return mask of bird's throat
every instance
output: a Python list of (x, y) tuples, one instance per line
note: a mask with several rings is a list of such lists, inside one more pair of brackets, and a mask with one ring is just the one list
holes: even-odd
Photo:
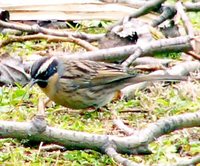
[(51, 99), (52, 99), (56, 92), (57, 88), (57, 85), (56, 87), (59, 77), (57, 73), (54, 74), (54, 75), (49, 78), (47, 83), (46, 87), (42, 88), (43, 87), (40, 87), (45, 94)]

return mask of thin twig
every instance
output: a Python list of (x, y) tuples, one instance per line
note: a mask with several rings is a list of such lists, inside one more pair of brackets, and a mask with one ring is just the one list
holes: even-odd
[(187, 54), (192, 56), (193, 57), (198, 60), (200, 60), (200, 55), (196, 53), (193, 51), (190, 51), (186, 52)]
[(108, 156), (112, 157), (118, 164), (122, 164), (124, 166), (141, 166), (141, 165), (127, 159), (123, 157), (118, 153), (116, 151), (114, 147), (110, 146), (108, 146), (107, 148), (106, 146), (105, 152)]
[(0, 47), (4, 46), (13, 42), (21, 42), (29, 40), (34, 40), (45, 39), (49, 42), (69, 42), (74, 43), (84, 48), (89, 51), (92, 51), (97, 50), (97, 47), (93, 46), (89, 43), (88, 42), (81, 39), (75, 38), (71, 36), (66, 37), (62, 37), (50, 35), (43, 34), (39, 33), (41, 34), (28, 35), (24, 36), (10, 36), (6, 39), (0, 42)]
[(65, 150), (65, 147), (53, 144), (54, 145), (46, 145), (41, 147), (40, 150), (43, 151), (55, 151), (60, 150), (61, 151)]
[(38, 104), (37, 107), (38, 113), (39, 115), (43, 115), (45, 118), (45, 108), (44, 99), (43, 98), (39, 98)]

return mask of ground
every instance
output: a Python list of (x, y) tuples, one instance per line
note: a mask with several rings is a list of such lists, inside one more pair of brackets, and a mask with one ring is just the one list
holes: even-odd
[[(200, 93), (200, 84), (197, 82), (183, 82), (165, 86), (161, 83), (156, 83), (156, 85), (149, 87), (145, 90), (137, 92), (134, 99), (127, 101), (119, 101), (109, 104), (107, 109), (102, 112), (93, 111), (91, 110), (87, 111), (83, 114), (76, 111), (52, 104), (47, 108), (46, 113), (48, 124), (59, 128), (103, 134), (112, 134), (123, 135), (120, 131), (113, 127), (112, 113), (109, 110), (114, 109), (118, 111), (118, 115), (124, 120), (124, 122), (135, 129), (144, 128), (147, 124), (163, 118), (188, 112), (194, 112), (199, 110), (200, 106), (200, 98), (196, 95)], [(5, 139), (0, 139), (0, 164), (11, 165), (96, 165), (118, 165), (110, 158), (104, 154), (90, 150), (81, 151), (79, 150), (70, 151), (64, 150), (48, 151), (40, 149), (47, 144), (40, 144), (42, 143), (30, 144), (27, 140)], [(125, 156), (133, 161), (147, 165), (168, 163), (174, 163), (181, 157), (186, 157), (193, 156), (200, 153), (199, 133), (200, 129), (198, 128), (194, 128), (190, 129), (186, 129), (174, 132), (168, 135), (162, 137), (150, 144), (150, 148), (154, 153), (150, 155), (143, 155)], [(3, 120), (26, 121), (31, 119), (37, 111), (37, 100), (39, 96), (44, 96), (44, 95), (37, 86), (34, 87), (27, 92), (27, 88), (19, 87), (1, 87), (1, 105), (0, 109), (1, 113), (0, 119)]]

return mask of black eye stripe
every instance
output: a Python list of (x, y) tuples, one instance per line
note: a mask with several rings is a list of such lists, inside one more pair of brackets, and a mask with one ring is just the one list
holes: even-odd
[(57, 59), (54, 59), (51, 63), (46, 70), (47, 71), (41, 72), (43, 73), (39, 73), (37, 72), (41, 69), (39, 68), (50, 58), (43, 58), (45, 59), (41, 59), (40, 61), (34, 63), (31, 70), (31, 77), (35, 79), (42, 80), (48, 80), (50, 76), (51, 77), (55, 72), (56, 74), (57, 70), (58, 63)]

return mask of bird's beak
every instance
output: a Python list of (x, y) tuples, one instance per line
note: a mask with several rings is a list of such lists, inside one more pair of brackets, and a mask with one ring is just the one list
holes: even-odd
[(36, 79), (31, 79), (31, 80), (28, 85), (29, 85), (30, 89), (31, 88), (36, 84), (38, 80)]
[(24, 86), (24, 87), (28, 88), (24, 95), (23, 94), (22, 100), (23, 100), (25, 96), (26, 96), (30, 89), (31, 87), (32, 89), (32, 87), (36, 82), (37, 84), (37, 80), (35, 79), (31, 79), (29, 83)]

